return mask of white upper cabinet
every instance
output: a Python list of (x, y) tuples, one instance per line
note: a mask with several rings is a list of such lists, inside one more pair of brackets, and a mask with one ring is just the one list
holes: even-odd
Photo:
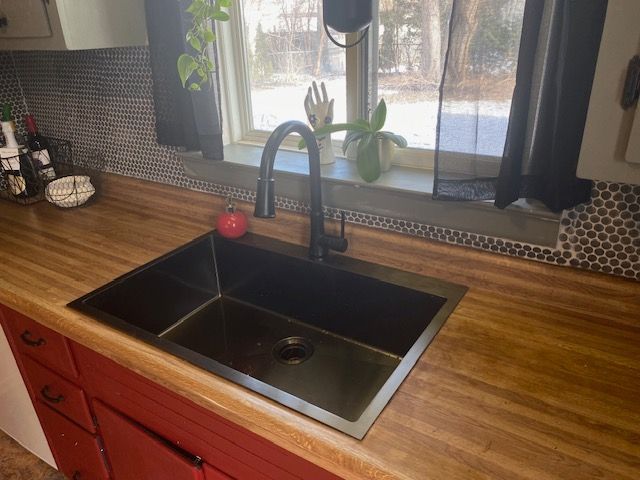
[(634, 184), (640, 184), (640, 111), (637, 105), (624, 110), (621, 103), (629, 61), (635, 56), (640, 54), (640, 0), (610, 0), (608, 4), (606, 19), (601, 43), (577, 172), (579, 178), (583, 178)]
[(0, 0), (0, 50), (77, 50), (142, 45), (147, 44), (144, 8), (144, 0)]

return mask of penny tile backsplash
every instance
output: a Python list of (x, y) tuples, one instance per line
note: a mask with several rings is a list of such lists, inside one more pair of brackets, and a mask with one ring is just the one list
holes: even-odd
[[(20, 128), (22, 116), (28, 111), (34, 114), (43, 134), (70, 140), (77, 156), (97, 149), (107, 160), (107, 171), (221, 195), (230, 195), (243, 200), (254, 201), (255, 192), (229, 186), (189, 179), (185, 176), (175, 148), (160, 146), (155, 141), (155, 127), (151, 75), (148, 50), (144, 47), (60, 52), (0, 52), (0, 101), (11, 103)], [(590, 203), (563, 212), (557, 245), (553, 248), (407, 221), (401, 218), (390, 218), (352, 211), (347, 212), (347, 221), (368, 226), (538, 261), (592, 270), (640, 280), (640, 186), (595, 181)], [(277, 198), (278, 207), (296, 211), (307, 211), (307, 205), (287, 198)], [(339, 212), (327, 208), (328, 216), (337, 217)]]

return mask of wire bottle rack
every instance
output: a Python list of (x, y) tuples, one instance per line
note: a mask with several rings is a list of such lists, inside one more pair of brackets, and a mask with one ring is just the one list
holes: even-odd
[(24, 205), (30, 205), (46, 199), (59, 207), (76, 207), (94, 199), (100, 190), (101, 173), (105, 166), (104, 156), (95, 151), (85, 151), (79, 159), (72, 156), (72, 147), (70, 141), (47, 137), (49, 165), (43, 166), (38, 158), (46, 153), (25, 151), (16, 155), (0, 159), (0, 198)]

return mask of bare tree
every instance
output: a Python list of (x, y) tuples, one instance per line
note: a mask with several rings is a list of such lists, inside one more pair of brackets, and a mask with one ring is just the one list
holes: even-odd
[(472, 64), (470, 60), (471, 45), (478, 23), (478, 19), (477, 14), (481, 0), (463, 0), (455, 3), (451, 21), (454, 22), (452, 26), (450, 44), (453, 53), (449, 59), (448, 67), (450, 74), (450, 79), (459, 84), (465, 82), (468, 78)]
[(280, 56), (284, 55), (284, 70), (288, 80), (292, 80), (300, 71), (313, 70), (314, 64), (309, 64), (307, 58), (310, 52), (316, 50), (315, 40), (312, 36), (311, 31), (312, 21), (317, 17), (318, 0), (279, 0), (281, 27), (278, 32), (281, 40), (284, 44), (278, 53)]
[(440, 0), (423, 0), (421, 8), (421, 39), (422, 43), (420, 64), (423, 75), (428, 82), (437, 83), (440, 79), (442, 68), (442, 44), (441, 21), (441, 4)]
[(327, 38), (326, 37), (326, 33), (323, 27), (323, 8), (321, 0), (317, 0), (316, 5), (317, 14), (318, 46), (315, 65), (313, 72), (313, 75), (317, 77), (321, 74), (322, 68), (322, 64), (324, 57), (326, 49)]

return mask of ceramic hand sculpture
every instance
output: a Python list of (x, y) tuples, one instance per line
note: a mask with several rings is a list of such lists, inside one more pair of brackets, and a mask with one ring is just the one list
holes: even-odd
[[(308, 120), (313, 129), (317, 130), (332, 123), (333, 117), (334, 99), (329, 100), (324, 82), (321, 82), (322, 98), (316, 82), (314, 81), (309, 89), (304, 101), (304, 105)], [(336, 163), (331, 141), (331, 134), (328, 134), (317, 138), (317, 142), (320, 152), (320, 164), (329, 164)]]

